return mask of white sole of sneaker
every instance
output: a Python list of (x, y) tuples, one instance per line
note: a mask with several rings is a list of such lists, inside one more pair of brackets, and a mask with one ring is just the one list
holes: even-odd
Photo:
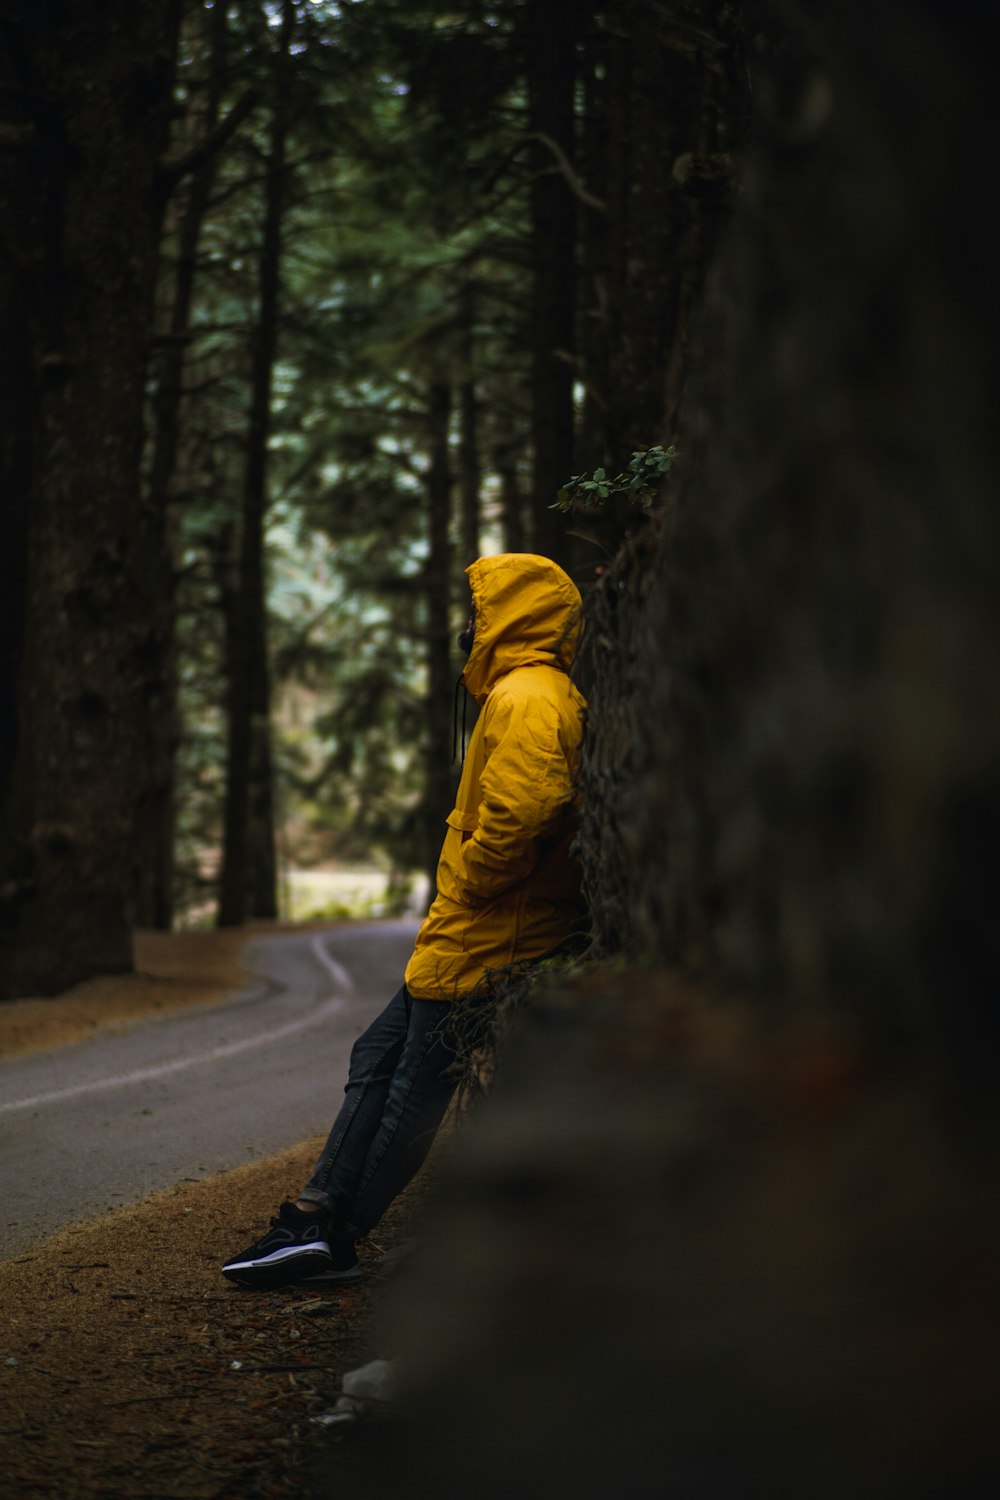
[(317, 1255), (329, 1257), (330, 1253), (328, 1243), (317, 1241), (304, 1246), (292, 1246), (277, 1250), (262, 1258), (226, 1263), (225, 1271), (238, 1271), (264, 1269), (277, 1266), (289, 1260), (310, 1258)]
[(329, 1264), (328, 1256), (299, 1248), (297, 1252), (287, 1251), (258, 1260), (248, 1260), (225, 1265), (221, 1270), (224, 1278), (239, 1285), (257, 1290), (269, 1290), (306, 1279), (311, 1275), (322, 1271), (324, 1260)]

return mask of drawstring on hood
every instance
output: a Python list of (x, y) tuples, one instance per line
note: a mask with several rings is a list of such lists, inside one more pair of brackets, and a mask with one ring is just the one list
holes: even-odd
[(453, 708), (453, 735), (451, 763), (453, 767), (456, 763), (458, 744), (458, 707), (459, 695), (462, 694), (461, 761), (464, 765), (466, 750), (466, 730), (468, 699), (468, 694), (463, 692), (464, 684), (463, 675), (460, 675), (456, 681)]

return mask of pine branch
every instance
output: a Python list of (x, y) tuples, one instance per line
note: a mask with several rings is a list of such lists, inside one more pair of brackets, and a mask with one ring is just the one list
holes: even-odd
[(161, 171), (171, 188), (185, 177), (196, 171), (211, 157), (223, 149), (240, 125), (250, 114), (259, 102), (260, 94), (258, 89), (251, 87), (240, 97), (226, 116), (199, 142), (186, 151), (173, 158), (161, 162)]
[(576, 198), (582, 203), (596, 212), (607, 215), (608, 208), (606, 203), (589, 192), (572, 166), (559, 144), (544, 132), (531, 132), (528, 138), (541, 142), (554, 156), (559, 171)]

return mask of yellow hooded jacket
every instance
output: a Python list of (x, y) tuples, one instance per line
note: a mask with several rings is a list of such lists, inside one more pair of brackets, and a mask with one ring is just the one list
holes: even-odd
[(530, 554), (507, 554), (479, 559), (467, 569), (475, 611), (475, 637), (462, 680), (481, 705), (437, 868), (437, 895), (420, 929), (404, 979), (411, 994), (420, 999), (450, 1000), (473, 991), (488, 969), (501, 969), (516, 960), (540, 957), (556, 948), (579, 926), (583, 913), (578, 870), (568, 851), (577, 826), (577, 786), (585, 702), (568, 677), (581, 632), (581, 596), (570, 578), (551, 560)]

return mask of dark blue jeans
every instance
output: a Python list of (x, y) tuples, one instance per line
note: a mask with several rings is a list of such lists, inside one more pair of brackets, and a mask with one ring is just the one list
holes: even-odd
[(351, 1055), (345, 1099), (309, 1183), (299, 1195), (302, 1200), (317, 1203), (330, 1213), (335, 1229), (357, 1240), (369, 1232), (422, 1165), (454, 1091), (456, 1081), (445, 1073), (456, 1055), (441, 1033), (451, 1009), (451, 1003), (413, 999), (404, 985), (355, 1043)]

